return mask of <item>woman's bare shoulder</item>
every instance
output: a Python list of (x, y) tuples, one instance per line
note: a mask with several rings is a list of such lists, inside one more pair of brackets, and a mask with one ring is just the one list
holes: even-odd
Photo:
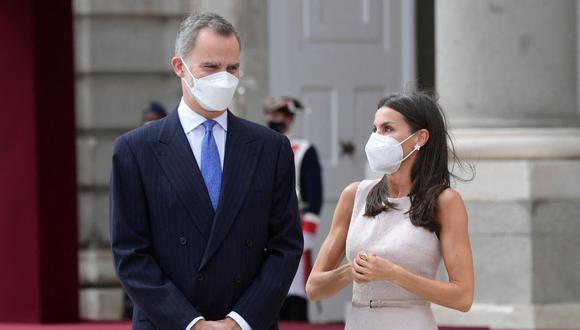
[(438, 205), (439, 214), (440, 214), (439, 220), (443, 226), (447, 225), (456, 224), (463, 224), (467, 222), (467, 215), (465, 207), (464, 202), (459, 192), (452, 188), (447, 188), (440, 193), (437, 199)]
[(356, 193), (360, 184), (360, 181), (356, 181), (351, 183), (343, 189), (342, 193), (341, 194), (341, 198), (343, 198), (343, 197), (349, 200), (354, 200)]

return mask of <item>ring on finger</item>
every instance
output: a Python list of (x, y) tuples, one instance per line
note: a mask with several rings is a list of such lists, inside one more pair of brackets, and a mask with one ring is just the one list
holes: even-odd
[(368, 261), (368, 254), (366, 252), (362, 252), (360, 253), (359, 254), (359, 258), (365, 261)]

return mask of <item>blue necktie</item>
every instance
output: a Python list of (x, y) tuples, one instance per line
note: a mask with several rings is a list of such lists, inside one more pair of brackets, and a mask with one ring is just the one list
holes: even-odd
[(201, 172), (205, 182), (213, 208), (217, 210), (220, 195), (222, 170), (221, 169), (221, 163), (217, 145), (214, 138), (212, 129), (217, 122), (213, 120), (207, 120), (202, 124), (205, 128), (205, 134), (202, 141), (201, 154)]

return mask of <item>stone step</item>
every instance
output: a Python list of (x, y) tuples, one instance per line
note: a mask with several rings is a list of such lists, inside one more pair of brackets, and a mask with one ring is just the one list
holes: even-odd
[(122, 318), (123, 304), (123, 292), (121, 288), (85, 288), (80, 290), (79, 298), (80, 308), (80, 315), (81, 319), (92, 320), (118, 320)]
[(82, 286), (91, 286), (95, 287), (102, 286), (119, 286), (119, 282), (115, 273), (112, 255), (111, 251), (107, 249), (85, 249), (79, 251), (79, 280)]

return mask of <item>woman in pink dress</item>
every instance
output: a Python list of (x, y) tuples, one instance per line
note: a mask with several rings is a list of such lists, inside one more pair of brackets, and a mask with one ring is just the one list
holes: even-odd
[[(459, 193), (450, 187), (453, 175), (449, 170), (448, 160), (458, 161), (448, 137), (444, 116), (438, 103), (425, 93), (393, 94), (381, 100), (375, 115), (372, 133), (365, 148), (370, 168), (385, 174), (381, 179), (354, 182), (345, 188), (338, 201), (330, 231), (323, 244), (308, 281), (306, 289), (310, 299), (317, 300), (331, 297), (354, 281), (352, 303), (346, 329), (438, 329), (430, 307), (431, 302), (467, 313), (472, 303), (474, 288), (474, 275), (466, 209)], [(442, 258), (449, 278), (446, 282), (435, 280), (435, 274)], [(345, 255), (348, 261), (345, 265), (339, 266)]]

